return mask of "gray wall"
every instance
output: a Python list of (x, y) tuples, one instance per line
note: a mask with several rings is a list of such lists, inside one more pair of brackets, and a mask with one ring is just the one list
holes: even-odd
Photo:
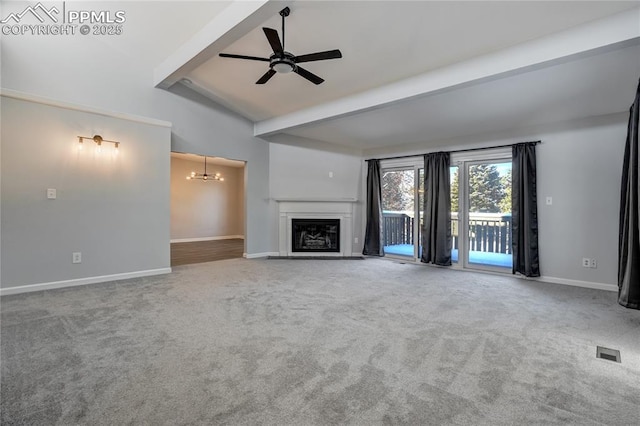
[[(617, 250), (621, 174), (628, 117), (624, 113), (556, 125), (530, 135), (531, 138), (540, 139), (544, 142), (538, 147), (539, 182), (538, 191), (539, 199), (541, 267), (543, 276), (564, 278), (574, 280), (617, 285)], [(584, 257), (594, 258), (599, 262), (596, 269), (583, 268), (580, 261)], [(553, 196), (553, 205), (545, 205), (546, 196)]]
[[(272, 199), (283, 198), (303, 199), (316, 198), (320, 199), (327, 198), (337, 199), (342, 198), (354, 198), (359, 201), (355, 204), (353, 221), (354, 237), (358, 239), (358, 243), (354, 243), (353, 252), (362, 252), (362, 207), (364, 203), (362, 192), (361, 157), (356, 155), (321, 151), (316, 149), (277, 144), (270, 144), (270, 191)], [(272, 201), (272, 220), (271, 227), (272, 251), (278, 251), (278, 209), (277, 202)], [(333, 177), (329, 177), (329, 172), (333, 172)]]
[(244, 190), (244, 167), (231, 167), (215, 165), (209, 162), (207, 169), (209, 175), (219, 171), (225, 179), (221, 182), (215, 181), (187, 180), (186, 176), (193, 171), (203, 174), (204, 164), (204, 157), (201, 162), (179, 158), (171, 157), (171, 239), (193, 239), (244, 235), (244, 212), (243, 208)]
[[(617, 285), (617, 253), (620, 183), (628, 114), (622, 113), (509, 131), (488, 135), (479, 135), (433, 143), (428, 146), (413, 145), (402, 150), (375, 153), (375, 157), (483, 146), (494, 146), (541, 139), (542, 144), (537, 146), (539, 222), (539, 236), (541, 273), (547, 280), (582, 285), (586, 283), (605, 284), (612, 288)], [(582, 268), (581, 263), (582, 257), (595, 258), (598, 264), (596, 269)], [(551, 196), (554, 203), (548, 207), (545, 203), (546, 196)]]
[[(3, 288), (116, 274), (169, 268), (169, 167), (170, 129), (30, 102), (2, 97), (1, 162), (1, 247), (2, 261), (1, 282)], [(106, 139), (121, 141), (120, 153), (113, 157), (113, 146), (105, 143), (101, 154), (96, 155), (94, 142), (85, 142), (82, 151), (78, 150), (77, 135), (88, 136), (99, 133)], [(82, 264), (72, 264), (72, 252), (82, 252)], [(56, 200), (46, 199), (47, 188), (57, 189)]]
[[(253, 137), (252, 123), (178, 86), (174, 93), (153, 88), (153, 69), (157, 64), (145, 62), (142, 58), (132, 57), (107, 38), (99, 36), (84, 37), (78, 36), (13, 36), (0, 38), (2, 87), (68, 102), (164, 120), (172, 122), (171, 150), (246, 161), (246, 249), (249, 254), (267, 252), (271, 244), (267, 230), (270, 224), (269, 211), (269, 143)], [(137, 24), (132, 16), (126, 23), (129, 28)], [(189, 96), (177, 96), (178, 92)]]

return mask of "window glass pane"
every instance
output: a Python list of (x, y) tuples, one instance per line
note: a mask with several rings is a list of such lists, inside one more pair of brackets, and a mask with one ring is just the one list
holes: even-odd
[(508, 268), (512, 267), (511, 242), (511, 162), (473, 164), (468, 167), (468, 217), (469, 227), (468, 258), (469, 264), (473, 264)]
[(415, 177), (414, 168), (404, 170), (397, 170), (383, 171), (382, 180), (383, 237), (385, 253), (395, 255), (414, 257), (414, 227)]
[(451, 189), (450, 187), (451, 199), (451, 221), (452, 243), (452, 262), (457, 264), (459, 257), (459, 222), (458, 218), (459, 214), (459, 166), (450, 166), (450, 181)]
[(419, 259), (422, 255), (422, 234), (424, 223), (424, 168), (420, 168), (418, 172), (418, 211), (419, 215), (418, 238), (417, 242), (418, 246), (418, 251), (417, 255)]

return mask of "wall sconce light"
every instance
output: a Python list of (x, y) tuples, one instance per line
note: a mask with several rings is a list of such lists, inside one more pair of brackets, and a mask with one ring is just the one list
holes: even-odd
[(205, 181), (212, 181), (210, 180), (219, 181), (224, 181), (224, 179), (219, 172), (213, 175), (208, 175), (207, 172), (207, 158), (205, 155), (205, 163), (204, 174), (197, 173), (192, 171), (190, 175), (185, 178), (188, 180), (199, 179)]
[(103, 143), (110, 143), (114, 144), (114, 153), (118, 155), (120, 142), (108, 140), (103, 139), (101, 135), (95, 135), (91, 137), (78, 136), (78, 143), (79, 141), (78, 149), (81, 150), (83, 149), (83, 140), (91, 140), (96, 143), (97, 146), (96, 149), (98, 153), (101, 152)]

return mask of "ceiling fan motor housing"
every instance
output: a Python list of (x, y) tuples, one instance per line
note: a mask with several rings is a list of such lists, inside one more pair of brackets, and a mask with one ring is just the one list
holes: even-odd
[(280, 73), (288, 73), (296, 69), (296, 65), (294, 60), (295, 56), (288, 52), (283, 52), (282, 55), (273, 54), (270, 58), (270, 68)]

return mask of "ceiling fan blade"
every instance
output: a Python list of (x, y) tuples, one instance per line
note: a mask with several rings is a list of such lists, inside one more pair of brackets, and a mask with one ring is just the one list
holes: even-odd
[(336, 49), (334, 50), (326, 51), (303, 55), (298, 56), (294, 58), (294, 62), (299, 63), (307, 62), (324, 60), (342, 58), (342, 54), (341, 54), (340, 50)]
[(258, 84), (264, 84), (276, 74), (276, 71), (272, 70), (274, 69), (270, 69), (255, 83)]
[(220, 53), (219, 56), (222, 57), (252, 60), (259, 61), (270, 62), (270, 59), (266, 58), (256, 57), (252, 56), (240, 55), (232, 54)]
[(306, 79), (317, 85), (321, 84), (324, 80), (318, 76), (301, 67), (295, 67), (294, 72)]
[(273, 29), (269, 28), (263, 27), (263, 30), (275, 54), (279, 56), (283, 56), (283, 48), (277, 31)]

